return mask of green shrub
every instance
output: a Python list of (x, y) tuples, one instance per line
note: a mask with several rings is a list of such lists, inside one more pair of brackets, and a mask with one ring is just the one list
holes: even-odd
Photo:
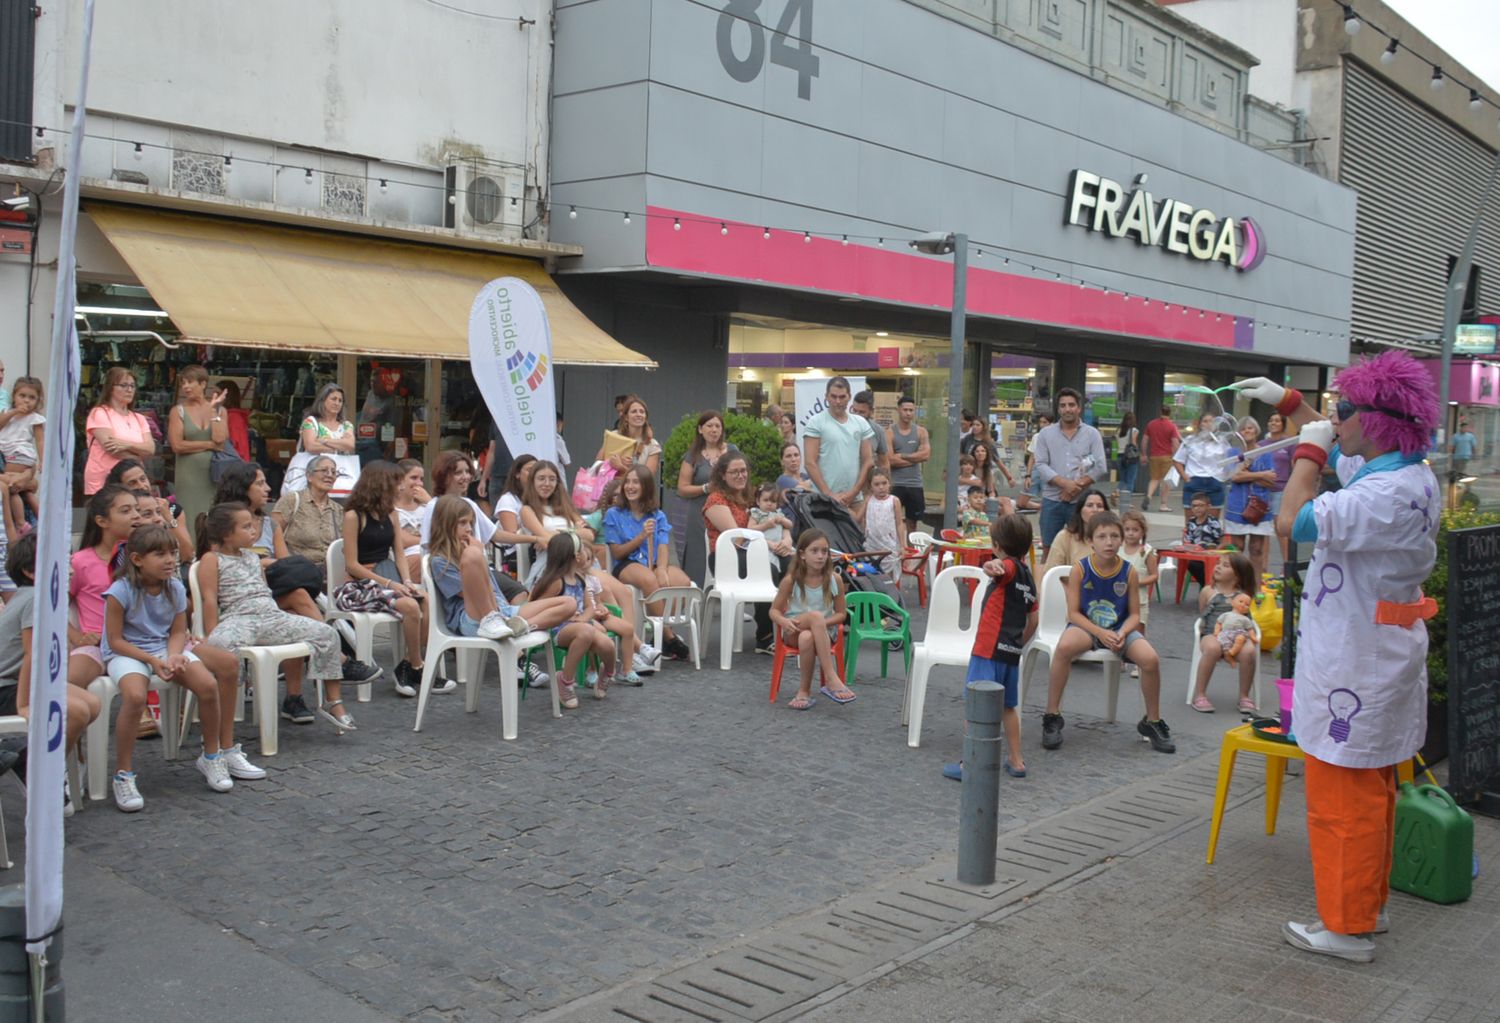
[(1437, 557), (1433, 571), (1423, 586), (1424, 593), (1438, 603), (1438, 614), (1428, 621), (1429, 650), (1427, 661), (1429, 680), (1429, 699), (1431, 703), (1445, 703), (1448, 674), (1448, 645), (1446, 623), (1446, 603), (1448, 584), (1448, 531), (1470, 528), (1500, 523), (1500, 512), (1481, 512), (1466, 504), (1443, 512), (1437, 538)]
[[(729, 411), (723, 415), (728, 442), (745, 455), (750, 464), (752, 485), (774, 481), (781, 474), (780, 453), (782, 439), (779, 429), (756, 418)], [(674, 486), (678, 469), (692, 442), (699, 413), (689, 413), (674, 427), (663, 446), (662, 473), (668, 483)]]

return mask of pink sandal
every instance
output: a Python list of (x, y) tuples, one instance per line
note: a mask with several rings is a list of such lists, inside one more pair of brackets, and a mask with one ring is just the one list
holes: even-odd
[(1197, 696), (1191, 703), (1191, 707), (1196, 711), (1204, 713), (1213, 713), (1216, 709), (1206, 696)]

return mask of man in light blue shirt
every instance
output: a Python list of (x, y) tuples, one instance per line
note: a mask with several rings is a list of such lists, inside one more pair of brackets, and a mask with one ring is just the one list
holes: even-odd
[(805, 468), (818, 490), (839, 504), (852, 509), (857, 508), (862, 501), (862, 491), (873, 465), (873, 430), (864, 418), (850, 413), (850, 386), (846, 378), (837, 376), (830, 378), (825, 389), (824, 409), (812, 417), (804, 428)]
[(1046, 547), (1065, 526), (1075, 511), (1075, 504), (1107, 468), (1102, 437), (1097, 429), (1082, 422), (1082, 396), (1073, 388), (1061, 388), (1056, 397), (1057, 422), (1038, 431), (1033, 472), (1043, 482), (1043, 499), (1039, 525), (1042, 542)]

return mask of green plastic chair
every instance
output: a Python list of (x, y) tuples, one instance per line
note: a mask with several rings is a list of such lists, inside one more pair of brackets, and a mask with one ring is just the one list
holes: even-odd
[[(866, 641), (881, 642), (881, 677), (888, 677), (888, 657), (891, 643), (902, 643), (905, 666), (909, 677), (911, 667), (912, 645), (909, 614), (891, 597), (881, 593), (853, 592), (846, 597), (846, 606), (849, 618), (846, 658), (845, 684), (852, 686), (860, 644)], [(885, 620), (887, 616), (899, 617), (900, 625), (898, 629), (888, 628)]]
[[(591, 685), (587, 680), (587, 673), (590, 667), (597, 671), (602, 671), (602, 665), (597, 655), (589, 652), (582, 661), (584, 678), (577, 680), (578, 686), (591, 689)], [(617, 671), (628, 671), (629, 667), (623, 659), (621, 637), (609, 630), (608, 635), (614, 639), (617, 653)], [(559, 645), (553, 645), (554, 660), (553, 671), (558, 672), (562, 670), (566, 657), (566, 648)], [(615, 616), (623, 618), (623, 610), (614, 604), (603, 605)], [(530, 663), (532, 651), (527, 650), (526, 661)], [(524, 675), (522, 680), (522, 699), (525, 695)]]

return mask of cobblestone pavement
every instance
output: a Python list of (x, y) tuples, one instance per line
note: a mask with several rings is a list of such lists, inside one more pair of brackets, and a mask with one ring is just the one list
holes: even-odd
[[(879, 664), (872, 646), (862, 660), (857, 702), (842, 708), (823, 698), (808, 714), (767, 705), (770, 658), (741, 653), (730, 672), (672, 664), (640, 690), (622, 689), (553, 721), (540, 691), (523, 702), (517, 742), (500, 741), (497, 682), (488, 683), (477, 716), (462, 713), (462, 695), (434, 696), (423, 733), (411, 732), (415, 703), (378, 686), (373, 703), (353, 706), (361, 730), (339, 738), (323, 727), (282, 727), (281, 754), (265, 761), (271, 777), (221, 796), (207, 790), (188, 759), (163, 764), (159, 743), (141, 743), (137, 763), (147, 810), (129, 817), (97, 802), (67, 825), (71, 852), (99, 870), (243, 938), (255, 948), (394, 1019), (512, 1019), (694, 958), (743, 934), (953, 852), (959, 786), (940, 778), (940, 764), (957, 756), (962, 734), (961, 674), (954, 668), (934, 672), (922, 749), (907, 749), (899, 722), (902, 681), (872, 677)], [(1068, 695), (1068, 745), (1043, 759), (1035, 710), (1025, 723), (1032, 778), (1007, 790), (1000, 826), (1017, 827), (1162, 769), (1166, 761), (1134, 736), (1141, 701), (1130, 678), (1123, 682), (1119, 724), (1104, 724), (1099, 673), (1084, 667)], [(1232, 715), (1194, 716), (1180, 704), (1189, 613), (1159, 604), (1153, 625), (1168, 653), (1167, 715), (1179, 729), (1181, 757), (1206, 752)], [(75, 941), (89, 926), (87, 889), (69, 903)], [(74, 956), (73, 976), (89, 968), (86, 957)], [(1038, 709), (1045, 683), (1027, 693)], [(1216, 695), (1229, 703), (1227, 675)]]
[(1239, 806), (1227, 814), (1214, 865), (1203, 864), (1207, 824), (1200, 821), (1165, 841), (1082, 875), (934, 943), (930, 950), (803, 1015), (816, 1021), (1009, 1021), (1083, 1023), (1107, 1019), (1123, 1021), (1330, 1021), (1334, 1023), (1490, 1023), (1499, 1017), (1500, 977), (1493, 968), (1500, 959), (1500, 821), (1476, 817), (1476, 848), (1483, 869), (1469, 901), (1445, 907), (1393, 891), (1390, 933), (1377, 937), (1377, 961), (1357, 964), (1297, 952), (1282, 940), (1279, 928), (1287, 920), (1314, 918), (1301, 781), (1293, 778), (1284, 792), (1277, 835), (1265, 836), (1262, 797)]

